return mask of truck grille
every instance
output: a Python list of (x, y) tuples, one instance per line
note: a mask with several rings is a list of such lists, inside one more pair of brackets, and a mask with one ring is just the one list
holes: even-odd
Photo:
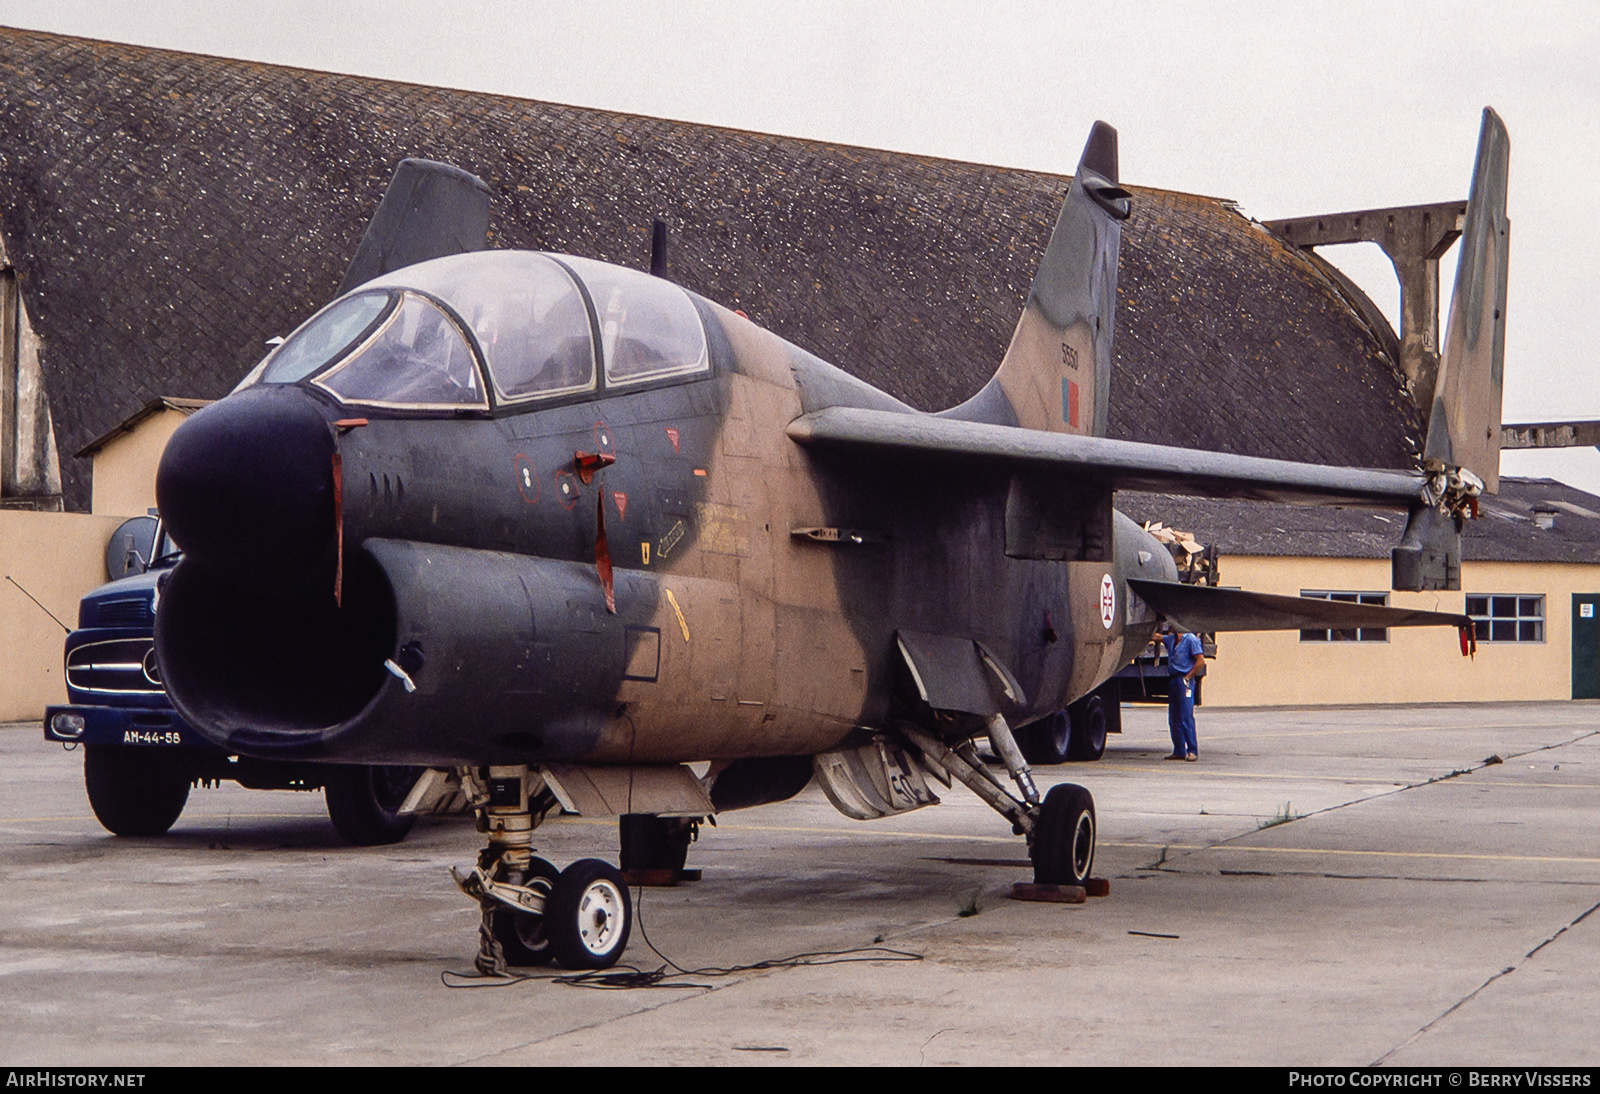
[(72, 649), (66, 657), (66, 673), (68, 685), (74, 689), (98, 693), (143, 694), (161, 694), (163, 690), (151, 638), (142, 637), (89, 643)]
[(152, 625), (153, 621), (153, 614), (150, 609), (150, 599), (147, 595), (134, 598), (113, 599), (100, 602), (95, 608), (93, 625), (101, 627), (127, 627)]

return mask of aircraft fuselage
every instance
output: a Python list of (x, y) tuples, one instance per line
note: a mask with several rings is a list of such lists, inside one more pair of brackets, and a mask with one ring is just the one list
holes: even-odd
[[(1010, 558), (1006, 528), (1013, 474), (990, 466), (852, 459), (796, 445), (784, 428), (805, 412), (836, 404), (916, 412), (729, 311), (693, 297), (707, 336), (707, 369), (625, 391), (594, 390), (531, 406), (425, 414), (347, 405), (306, 383), (251, 386), (192, 417), (167, 454), (195, 480), (186, 488), (163, 467), (164, 507), (187, 556), (164, 591), (157, 636), (174, 700), (203, 732), (239, 751), (395, 763), (652, 763), (813, 754), (833, 748), (857, 726), (883, 726), (906, 701), (908, 683), (897, 632), (976, 639), (1021, 686), (1005, 713), (1015, 725), (1068, 705), (1127, 663), (1149, 640), (1156, 618), (1127, 596), (1126, 578), (1173, 579), (1167, 551), (1118, 513), (1071, 558)], [(256, 518), (258, 531), (212, 546), (197, 525), (242, 527)], [(599, 554), (611, 562), (615, 611), (608, 609)], [(266, 448), (256, 456), (242, 450), (262, 421)], [(193, 495), (209, 498), (203, 520), (185, 519)], [(287, 516), (262, 520), (229, 505)]]

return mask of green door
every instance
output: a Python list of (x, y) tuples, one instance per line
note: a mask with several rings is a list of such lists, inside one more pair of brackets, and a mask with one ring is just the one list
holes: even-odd
[(1600, 698), (1600, 594), (1572, 594), (1572, 698), (1577, 699)]

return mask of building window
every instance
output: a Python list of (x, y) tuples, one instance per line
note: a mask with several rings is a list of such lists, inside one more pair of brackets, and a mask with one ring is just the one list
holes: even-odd
[[(1349, 641), (1362, 642), (1388, 642), (1387, 628), (1360, 628), (1340, 630), (1321, 630), (1301, 629), (1300, 637), (1301, 642)], [(1302, 590), (1300, 596), (1305, 597), (1337, 601), (1346, 603), (1387, 606), (1388, 594), (1384, 592), (1361, 592)]]
[(1465, 598), (1466, 614), (1474, 619), (1476, 639), (1480, 642), (1544, 642), (1544, 595), (1469, 595)]

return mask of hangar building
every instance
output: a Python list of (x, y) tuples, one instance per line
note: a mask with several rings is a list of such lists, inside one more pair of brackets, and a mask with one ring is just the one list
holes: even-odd
[[(264, 354), (267, 340), (290, 331), (329, 299), (397, 160), (412, 155), (451, 161), (481, 176), (496, 190), (490, 245), (560, 251), (646, 267), (654, 217), (668, 224), (670, 276), (922, 409), (943, 408), (974, 394), (1001, 359), (1068, 182), (1067, 177), (552, 104), (0, 28), (0, 465), (0, 556), (57, 616), (70, 617), (114, 522), (94, 499), (139, 493), (96, 489), (89, 461), (129, 418), (165, 398), (220, 397)], [(1395, 334), (1363, 294), (1316, 255), (1286, 244), (1225, 200), (1135, 186), (1135, 212), (1124, 231), (1109, 428), (1112, 436), (1253, 455), (1374, 467), (1413, 467), (1421, 426), (1398, 366)], [(59, 629), (8, 587), (0, 593), (0, 620), (11, 644), (44, 650), (29, 682), (0, 684), (0, 718), (27, 716), (59, 692)], [(1062, 132), (1072, 152), (1084, 134)]]

